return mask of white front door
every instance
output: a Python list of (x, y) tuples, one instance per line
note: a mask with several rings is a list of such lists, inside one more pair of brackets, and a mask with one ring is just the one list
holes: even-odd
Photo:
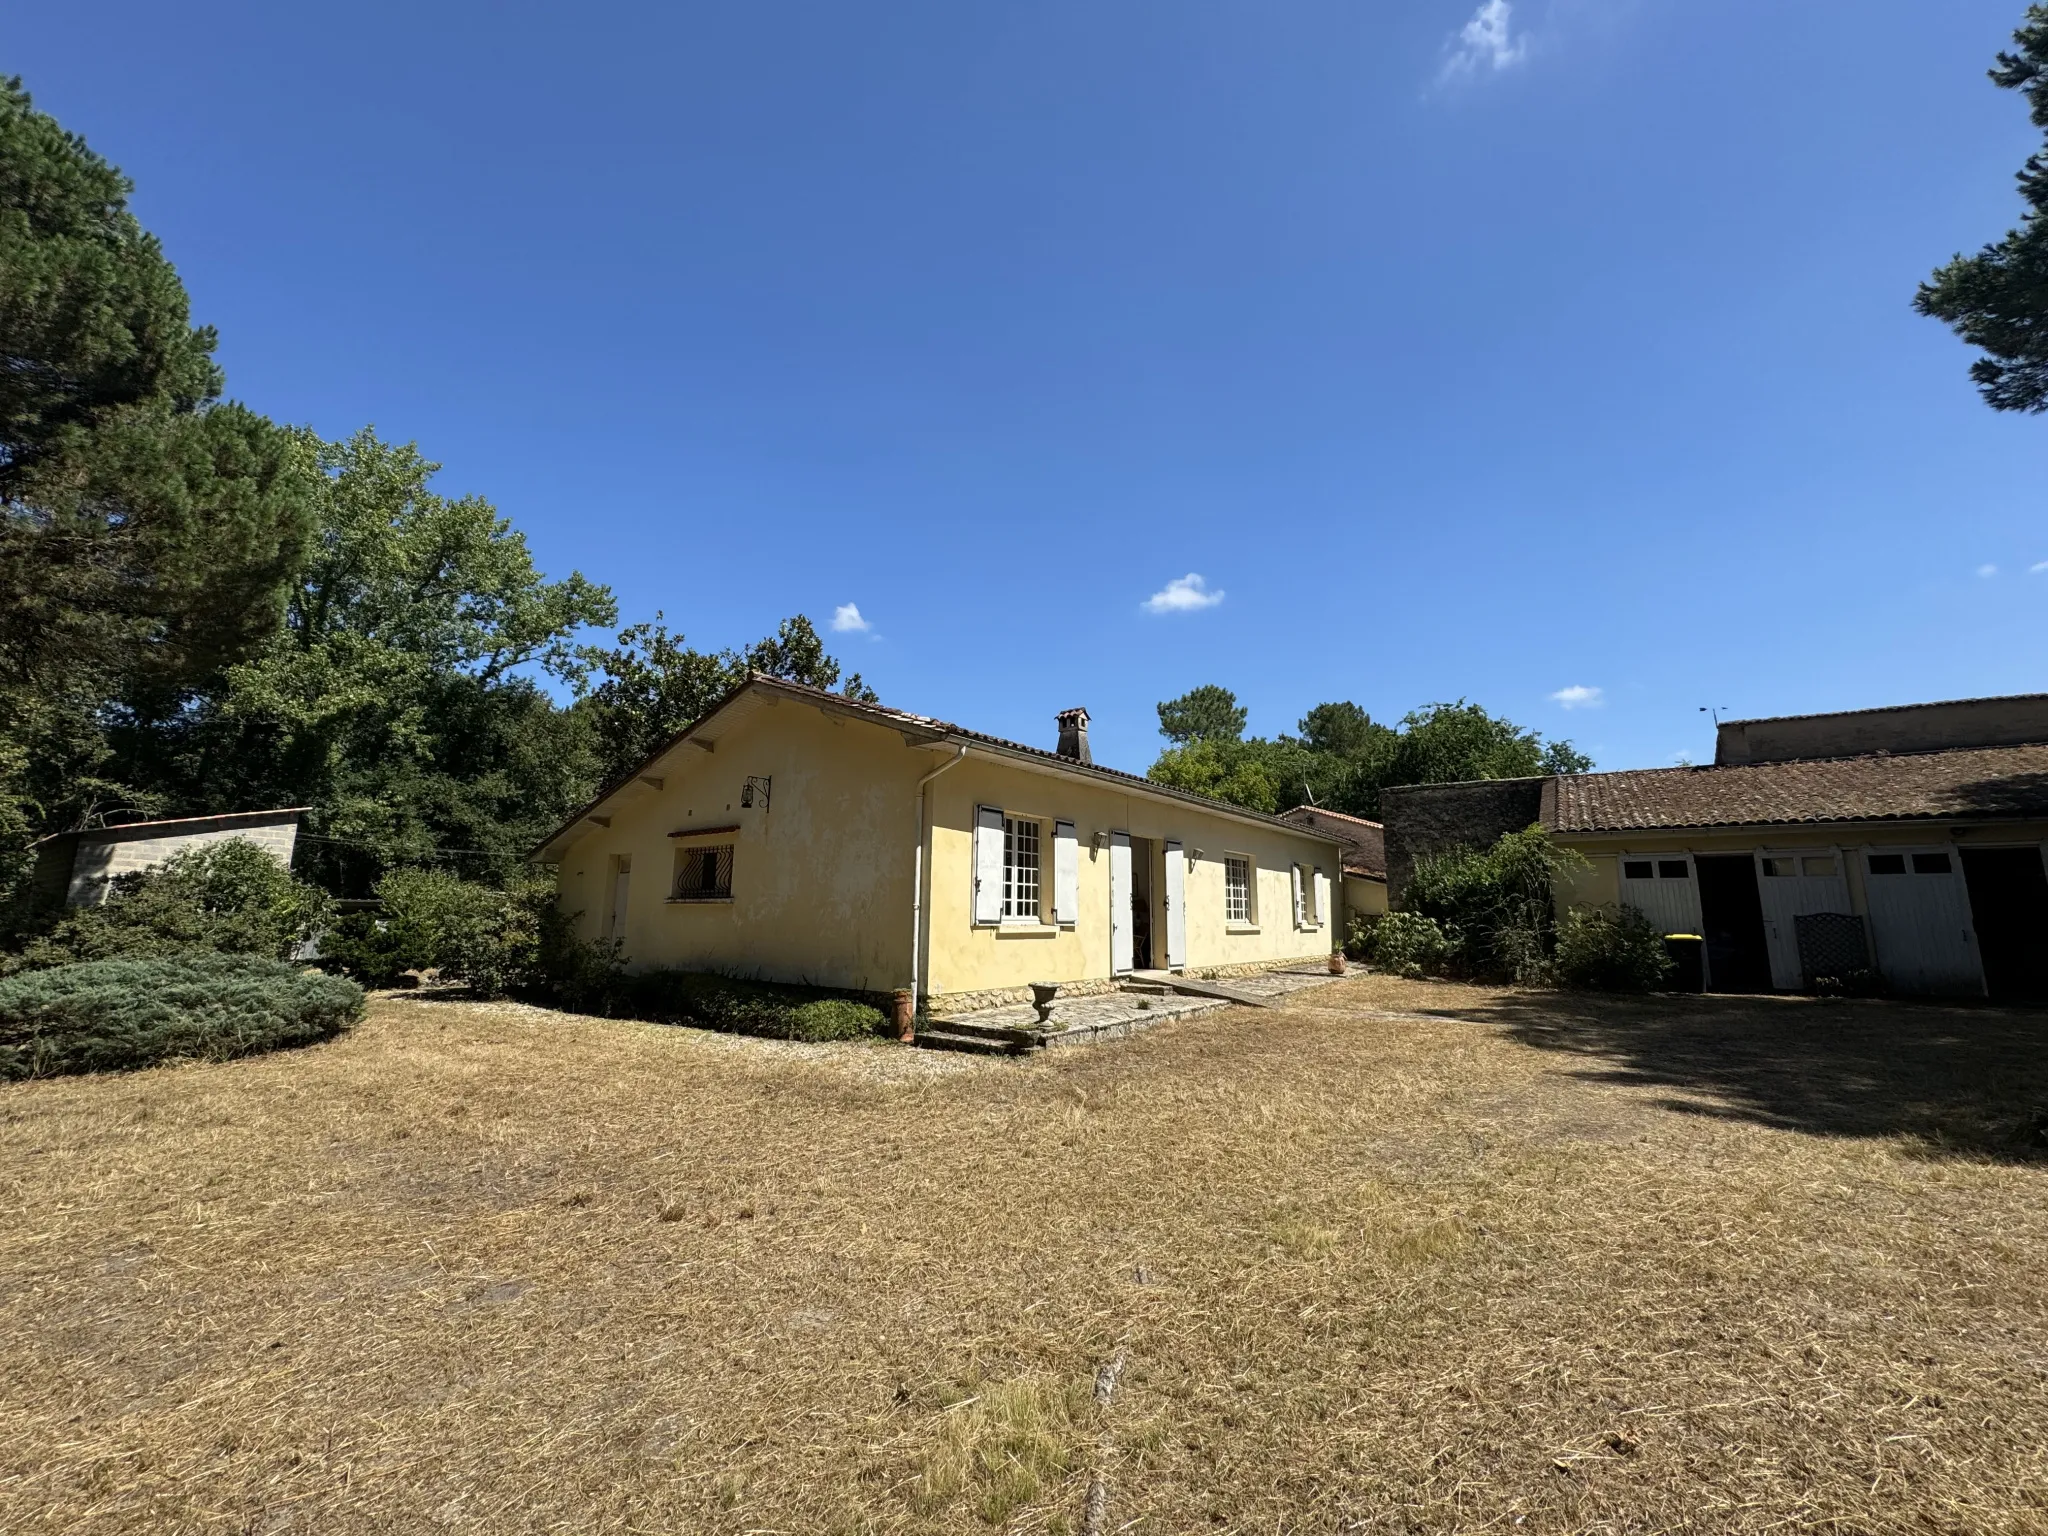
[(1796, 991), (1805, 984), (1804, 968), (1798, 947), (1797, 917), (1825, 913), (1852, 914), (1846, 874), (1835, 850), (1810, 851), (1759, 854), (1758, 883), (1774, 989)]
[(1169, 969), (1178, 969), (1185, 965), (1186, 931), (1184, 904), (1186, 866), (1181, 842), (1169, 841), (1164, 844), (1167, 965)]
[(1869, 848), (1864, 850), (1865, 888), (1878, 969), (1901, 992), (1983, 994), (1984, 985), (1967, 892), (1954, 848), (1905, 849)]
[(1110, 837), (1110, 916), (1111, 966), (1113, 974), (1127, 974), (1134, 968), (1134, 952), (1132, 917), (1132, 873), (1130, 836), (1124, 832), (1111, 832)]

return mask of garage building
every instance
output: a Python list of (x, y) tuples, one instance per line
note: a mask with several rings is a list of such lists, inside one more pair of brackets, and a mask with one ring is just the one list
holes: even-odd
[(2048, 999), (2048, 694), (1721, 723), (1715, 764), (1387, 791), (1388, 866), (1397, 892), (1415, 858), (1457, 843), (1480, 845), (1500, 828), (1536, 822), (1585, 861), (1559, 893), (1561, 903), (1623, 903), (1644, 911), (1666, 932), (1702, 935), (1708, 988), (1734, 992), (1807, 990), (1820, 980), (1874, 972), (1899, 993)]

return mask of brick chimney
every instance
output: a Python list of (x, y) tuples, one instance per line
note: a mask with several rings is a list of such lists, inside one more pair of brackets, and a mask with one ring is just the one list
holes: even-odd
[(1057, 752), (1059, 756), (1083, 763), (1092, 763), (1087, 731), (1090, 716), (1085, 708), (1078, 707), (1062, 711), (1056, 716), (1059, 728)]

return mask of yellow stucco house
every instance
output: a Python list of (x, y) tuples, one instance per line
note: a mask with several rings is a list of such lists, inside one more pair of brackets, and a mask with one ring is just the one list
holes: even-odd
[(1328, 835), (1096, 765), (1089, 759), (1085, 710), (1061, 714), (1059, 751), (1039, 749), (757, 674), (561, 827), (533, 855), (558, 867), (560, 902), (587, 939), (618, 938), (631, 968), (680, 967), (874, 994), (908, 989), (936, 1011), (1023, 999), (1031, 982), (1059, 982), (1066, 993), (1109, 989), (1120, 975), (1151, 969), (1220, 976), (1327, 957), (1342, 941), (1339, 843)]

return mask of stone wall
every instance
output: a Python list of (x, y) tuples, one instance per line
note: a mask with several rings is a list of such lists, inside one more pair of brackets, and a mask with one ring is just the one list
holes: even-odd
[(1958, 748), (2030, 744), (2048, 741), (2048, 695), (2033, 695), (1945, 702), (1814, 715), (1725, 722), (1718, 727), (1715, 765), (1725, 766), (1861, 755), (1879, 752), (1906, 753)]
[(1549, 778), (1526, 778), (1392, 787), (1381, 790), (1381, 817), (1385, 832), (1389, 904), (1397, 908), (1418, 859), (1459, 848), (1484, 849), (1505, 833), (1523, 830), (1540, 819), (1543, 789)]

